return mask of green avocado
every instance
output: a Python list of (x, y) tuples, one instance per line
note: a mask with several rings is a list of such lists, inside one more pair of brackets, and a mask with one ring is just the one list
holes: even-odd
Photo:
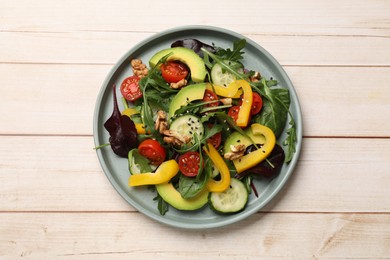
[(198, 195), (195, 197), (191, 199), (184, 199), (180, 194), (174, 187), (172, 183), (163, 183), (165, 184), (160, 184), (156, 185), (156, 189), (158, 193), (162, 198), (162, 199), (175, 208), (179, 210), (194, 210), (202, 208), (206, 203), (207, 205), (208, 199), (209, 191), (206, 189)]
[(176, 110), (178, 110), (180, 107), (188, 105), (191, 102), (195, 100), (199, 100), (203, 99), (206, 88), (206, 83), (201, 83), (197, 84), (193, 84), (182, 88), (175, 96), (172, 100), (170, 104), (169, 111), (169, 116), (171, 119), (174, 115)]
[(189, 67), (191, 75), (191, 79), (195, 82), (203, 82), (205, 78), (206, 74), (206, 70), (204, 61), (196, 54), (193, 50), (181, 47), (176, 47), (162, 50), (157, 53), (150, 59), (149, 64), (151, 68), (157, 65), (160, 59), (167, 55), (171, 53), (167, 60), (174, 60), (179, 61), (185, 64)]
[(231, 146), (235, 146), (241, 144), (245, 145), (246, 148), (250, 145), (255, 144), (264, 144), (265, 142), (265, 137), (262, 135), (254, 135), (250, 126), (243, 131), (245, 132), (247, 136), (242, 135), (241, 133), (237, 132), (232, 133), (226, 140), (223, 148), (224, 154), (231, 152)]

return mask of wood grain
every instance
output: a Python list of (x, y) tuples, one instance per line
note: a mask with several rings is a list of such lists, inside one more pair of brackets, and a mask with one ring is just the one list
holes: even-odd
[[(93, 117), (96, 99), (105, 78), (112, 65), (9, 64), (0, 64), (1, 87), (0, 106), (0, 111), (13, 111), (13, 117), (8, 113), (0, 113), (0, 134), (48, 134), (92, 135)], [(355, 68), (345, 67), (294, 67), (285, 68), (295, 87), (301, 104), (305, 136), (346, 136), (389, 137), (390, 131), (390, 90), (389, 86), (390, 78), (390, 68), (364, 67)]]
[[(241, 5), (234, 1), (225, 1), (220, 5), (216, 4), (218, 11), (213, 8), (207, 8), (211, 4), (206, 0), (194, 1), (181, 3), (173, 0), (162, 1), (119, 1), (112, 5), (107, 6), (107, 2), (101, 0), (95, 1), (89, 0), (81, 2), (74, 0), (65, 2), (57, 1), (48, 3), (44, 0), (33, 1), (23, 0), (16, 6), (11, 2), (1, 2), (2, 17), (0, 15), (0, 22), (3, 31), (41, 32), (98, 31), (106, 32), (111, 31), (154, 32), (180, 25), (195, 24), (220, 26), (244, 33), (256, 34), (260, 33), (302, 35), (306, 34), (368, 36), (390, 36), (388, 24), (390, 5), (388, 1), (377, 0), (373, 1), (358, 0), (341, 2), (337, 0), (323, 1), (299, 0), (295, 1), (262, 1), (250, 0)], [(170, 13), (161, 12), (167, 8), (172, 8)], [(30, 12), (33, 8), (34, 12)]]
[[(327, 1), (298, 0), (294, 1), (214, 1), (212, 7), (209, 1), (114, 1), (93, 0), (77, 1), (20, 0), (0, 2), (0, 259), (28, 258), (33, 259), (199, 259), (390, 259), (390, 174), (390, 87), (390, 0)], [(294, 174), (280, 193), (267, 207), (245, 220), (223, 228), (196, 231), (180, 230), (159, 224), (139, 213), (122, 199), (111, 185), (104, 174), (94, 151), (92, 124), (96, 98), (106, 76), (118, 59), (137, 43), (160, 31), (183, 25), (214, 25), (235, 31), (253, 40), (270, 52), (282, 65), (292, 80), (300, 100), (303, 116), (304, 136), (301, 156)]]
[[(134, 211), (115, 191), (102, 171), (93, 147), (93, 141), (91, 137), (48, 136), (2, 136), (0, 140), (0, 157), (2, 161), (0, 172), (0, 211)], [(288, 212), (355, 212), (390, 213), (389, 196), (390, 177), (386, 169), (390, 169), (390, 139), (341, 139), (305, 138), (299, 163), (297, 168), (284, 190), (277, 198), (265, 211)], [(19, 153), (9, 153), (14, 150)]]
[(210, 259), (253, 259), (258, 258), (281, 259), (385, 259), (390, 253), (390, 215), (374, 214), (284, 214), (277, 213), (256, 214), (245, 220), (224, 228), (196, 231), (189, 231), (162, 226), (137, 213), (116, 213), (111, 213), (6, 213), (0, 214), (0, 232), (2, 236), (0, 246), (0, 257), (4, 258), (21, 257), (40, 258), (95, 259), (153, 259), (157, 257), (163, 259), (199, 259), (199, 257)]
[[(0, 32), (0, 63), (29, 63), (80, 64), (113, 64), (139, 42), (155, 34), (154, 32), (98, 32), (92, 31), (84, 32), (69, 32)], [(343, 36), (311, 35), (280, 35), (246, 34), (241, 31), (237, 31), (256, 42), (268, 51), (283, 65), (340, 66), (390, 66), (390, 55), (386, 48), (390, 43), (390, 37)]]

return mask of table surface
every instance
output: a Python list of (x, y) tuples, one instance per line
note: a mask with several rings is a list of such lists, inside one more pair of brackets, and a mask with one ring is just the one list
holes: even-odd
[[(218, 1), (164, 1), (78, 1), (20, 0), (22, 1), (0, 1), (0, 259), (27, 257), (37, 259), (51, 259), (59, 257), (70, 259), (162, 258), (167, 259), (252, 259), (261, 257), (275, 259), (390, 259), (390, 14), (390, 1), (379, 0), (341, 1), (336, 0), (320, 1), (299, 0), (295, 1)], [(163, 225), (144, 216), (124, 201), (111, 185), (104, 174), (94, 150), (92, 123), (96, 98), (104, 79), (118, 59), (138, 42), (160, 31), (183, 25), (212, 25), (235, 31), (255, 41), (271, 53), (281, 64), (291, 78), (301, 102), (304, 130), (301, 156), (294, 173), (281, 193), (263, 210), (242, 221), (222, 228), (203, 230), (182, 230)]]

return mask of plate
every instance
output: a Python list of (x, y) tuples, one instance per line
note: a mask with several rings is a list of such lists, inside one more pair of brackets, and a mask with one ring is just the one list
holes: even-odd
[[(103, 128), (104, 123), (112, 114), (113, 107), (112, 84), (119, 86), (126, 76), (132, 75), (130, 60), (134, 58), (140, 58), (146, 63), (158, 50), (169, 48), (174, 41), (186, 38), (195, 38), (209, 44), (212, 43), (223, 48), (232, 48), (233, 42), (243, 38), (247, 40), (244, 57), (244, 67), (262, 72), (262, 76), (278, 80), (280, 86), (288, 88), (290, 92), (291, 102), (290, 110), (296, 122), (297, 128), (297, 141), (296, 152), (290, 164), (284, 164), (279, 175), (270, 181), (264, 179), (256, 178), (254, 182), (259, 194), (258, 198), (252, 192), (245, 210), (236, 214), (223, 216), (215, 213), (207, 207), (196, 211), (180, 211), (170, 207), (168, 212), (162, 217), (157, 208), (157, 202), (152, 199), (157, 195), (149, 189), (144, 187), (128, 187), (128, 181), (129, 173), (126, 159), (116, 156), (109, 147), (97, 150), (97, 155), (104, 172), (108, 179), (119, 194), (133, 207), (145, 215), (161, 223), (180, 228), (193, 229), (203, 229), (220, 227), (240, 221), (259, 211), (273, 199), (287, 182), (295, 167), (300, 153), (302, 140), (302, 123), (299, 102), (293, 86), (288, 76), (276, 60), (263, 48), (253, 41), (237, 33), (221, 28), (206, 26), (184, 26), (161, 32), (154, 35), (137, 44), (119, 60), (109, 73), (102, 86), (97, 98), (94, 116), (94, 141), (96, 146), (107, 143), (109, 139), (109, 133)], [(280, 144), (285, 138), (285, 133), (278, 140)], [(119, 103), (120, 109), (123, 110), (123, 106)], [(117, 87), (118, 98), (120, 93)]]

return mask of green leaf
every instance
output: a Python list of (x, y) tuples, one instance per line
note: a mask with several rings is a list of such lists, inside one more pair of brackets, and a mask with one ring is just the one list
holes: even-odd
[(166, 213), (167, 211), (168, 213), (169, 208), (169, 204), (165, 201), (163, 200), (161, 196), (157, 193), (157, 196), (153, 199), (156, 200), (157, 200), (157, 207), (159, 211), (159, 212), (161, 215), (165, 215)]
[(184, 199), (189, 199), (193, 198), (199, 194), (202, 191), (206, 184), (208, 179), (204, 177), (199, 180), (195, 179), (197, 178), (192, 178), (182, 175), (180, 176), (179, 185), (179, 191), (181, 195)]
[[(288, 113), (284, 107), (289, 107), (290, 102), (289, 93), (288, 89), (280, 89), (282, 88), (275, 89), (271, 89), (267, 87), (265, 82), (265, 86), (264, 90), (268, 98), (263, 101), (263, 106), (262, 110), (259, 115), (253, 119), (258, 123), (264, 125), (272, 129), (276, 137), (280, 136), (284, 129), (286, 124)], [(283, 104), (280, 103), (283, 102)]]
[(133, 149), (129, 152), (128, 160), (130, 172), (133, 174), (138, 168), (139, 173), (151, 172), (152, 170), (151, 166), (150, 165), (150, 161), (146, 158), (140, 154), (137, 148)]
[(296, 130), (295, 121), (291, 118), (290, 122), (289, 123), (290, 126), (288, 130), (287, 131), (287, 137), (283, 143), (283, 145), (288, 147), (288, 150), (285, 158), (285, 162), (287, 163), (291, 161), (293, 156), (296, 151), (296, 147), (295, 145), (297, 141)]
[(241, 39), (239, 40), (234, 42), (233, 45), (233, 49), (232, 51), (229, 47), (228, 49), (217, 48), (216, 55), (220, 57), (223, 60), (238, 61), (243, 59), (243, 56), (241, 56), (245, 53), (242, 51), (245, 47), (246, 45), (246, 41), (245, 39)]

